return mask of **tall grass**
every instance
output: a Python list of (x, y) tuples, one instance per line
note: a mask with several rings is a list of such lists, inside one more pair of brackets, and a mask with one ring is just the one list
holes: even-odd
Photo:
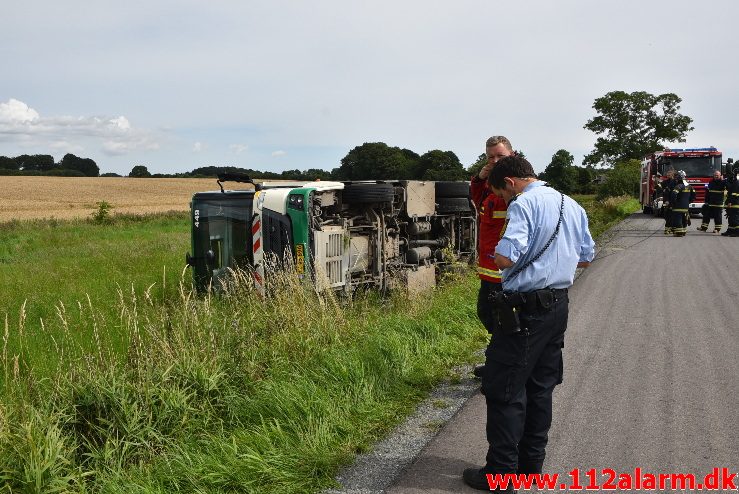
[[(451, 365), (467, 359), (486, 339), (474, 315), (474, 279), (464, 278), (419, 300), (398, 296), (378, 302), (376, 295), (366, 294), (341, 304), (329, 293), (318, 293), (288, 272), (270, 287), (272, 296), (264, 301), (255, 294), (248, 276), (235, 280), (224, 296), (194, 297), (188, 280), (181, 280), (175, 298), (154, 290), (118, 290), (115, 320), (107, 317), (90, 302), (80, 303), (73, 318), (62, 304), (33, 341), (33, 352), (43, 351), (54, 373), (42, 379), (26, 361), (32, 361), (22, 316), (16, 329), (5, 323), (5, 335), (17, 330), (20, 352), (3, 354), (4, 401), (0, 413), (0, 478), (9, 492), (312, 492), (332, 484), (337, 467), (368, 446), (409, 411), (431, 385), (447, 374)], [(77, 334), (90, 335), (89, 342), (73, 337)]]
[(598, 237), (607, 230), (630, 215), (641, 209), (638, 200), (629, 195), (614, 197), (609, 197), (600, 201), (593, 195), (576, 195), (572, 197), (585, 209), (588, 216), (590, 231), (594, 238)]

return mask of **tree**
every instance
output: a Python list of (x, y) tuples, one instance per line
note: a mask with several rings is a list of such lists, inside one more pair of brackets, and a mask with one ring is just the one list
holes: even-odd
[(0, 156), (0, 169), (13, 170), (20, 170), (20, 165), (16, 159), (4, 156)]
[(577, 168), (573, 166), (574, 156), (564, 149), (560, 149), (553, 155), (549, 165), (545, 169), (539, 178), (548, 182), (551, 186), (560, 191), (568, 194), (577, 191), (578, 173)]
[(643, 91), (629, 93), (622, 91), (613, 91), (595, 100), (593, 107), (598, 115), (587, 121), (584, 128), (602, 136), (597, 138), (594, 150), (584, 158), (583, 164), (602, 164), (610, 166), (617, 162), (633, 159), (640, 159), (649, 153), (662, 148), (668, 142), (684, 142), (686, 133), (694, 129), (691, 125), (693, 119), (679, 113), (681, 98), (671, 92), (656, 96)]
[(142, 165), (135, 165), (132, 169), (128, 176), (134, 178), (150, 178), (151, 174), (146, 166)]
[(594, 191), (594, 182), (596, 175), (594, 167), (591, 165), (582, 167), (575, 166), (577, 173), (577, 192), (581, 194), (592, 194)]
[(352, 149), (341, 161), (341, 165), (337, 171), (337, 179), (342, 180), (398, 179), (406, 179), (415, 178), (420, 157), (412, 151), (389, 146), (381, 141), (374, 143), (365, 143)]
[(419, 157), (419, 166), (415, 176), (423, 180), (448, 181), (461, 180), (465, 180), (467, 176), (466, 172), (455, 153), (451, 151), (431, 150)]
[(601, 199), (608, 197), (615, 196), (628, 195), (638, 197), (640, 178), (641, 161), (637, 159), (632, 159), (615, 163), (613, 169), (608, 171), (605, 182), (598, 187), (598, 198)]
[(483, 166), (487, 163), (487, 157), (485, 153), (480, 154), (477, 159), (472, 165), (467, 168), (467, 173), (468, 177), (466, 178), (473, 177), (478, 175)]
[(67, 153), (62, 159), (59, 166), (61, 169), (74, 170), (78, 170), (88, 177), (95, 177), (99, 176), (99, 168), (93, 159), (85, 158), (81, 158), (74, 155), (75, 154)]
[(21, 169), (25, 171), (37, 171), (46, 172), (51, 170), (56, 167), (53, 156), (49, 155), (22, 155), (15, 158), (16, 162)]
[(301, 170), (295, 169), (290, 170), (285, 170), (280, 173), (280, 178), (284, 180), (295, 180), (299, 181), (303, 180), (303, 174)]
[(324, 180), (322, 181), (331, 180), (332, 176), (331, 177), (331, 172), (321, 169), (317, 169), (313, 168), (314, 169), (309, 169), (305, 170), (302, 174), (304, 179), (307, 181)]

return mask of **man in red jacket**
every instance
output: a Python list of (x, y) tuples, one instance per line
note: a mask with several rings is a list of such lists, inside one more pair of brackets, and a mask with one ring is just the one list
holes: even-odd
[[(472, 176), (470, 190), (472, 200), (478, 212), (478, 273), (481, 283), (478, 295), (477, 310), (478, 316), (488, 332), (492, 333), (495, 327), (495, 320), (492, 315), (492, 306), (489, 300), (489, 294), (494, 291), (501, 291), (501, 273), (494, 261), (495, 249), (504, 229), (507, 207), (506, 201), (492, 193), (487, 184), (487, 179), (491, 170), (500, 159), (515, 154), (510, 142), (505, 136), (493, 136), (486, 140), (486, 150), (487, 162), (476, 176)], [(481, 366), (475, 369), (475, 375), (480, 376)]]

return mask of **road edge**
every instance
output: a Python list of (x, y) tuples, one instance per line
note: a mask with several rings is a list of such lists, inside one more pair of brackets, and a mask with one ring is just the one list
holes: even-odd
[[(436, 386), (406, 419), (389, 433), (385, 438), (374, 445), (371, 451), (358, 455), (352, 464), (342, 468), (336, 478), (341, 487), (324, 490), (320, 494), (383, 494), (387, 488), (391, 487), (411, 464), (420, 456), (424, 449), (457, 414), (469, 399), (479, 392), (480, 381), (471, 376), (473, 365), (462, 365), (452, 369), (452, 375), (460, 376), (459, 383), (447, 380)], [(622, 223), (637, 213), (633, 213), (602, 233), (596, 243), (594, 261), (616, 236), (615, 232)], [(585, 270), (578, 268), (573, 282), (576, 282)]]

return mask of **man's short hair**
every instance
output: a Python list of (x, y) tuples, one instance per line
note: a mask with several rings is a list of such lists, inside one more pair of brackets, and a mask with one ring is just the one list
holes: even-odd
[(513, 155), (501, 159), (492, 169), (488, 177), (488, 183), (493, 189), (505, 189), (505, 182), (504, 178), (537, 178), (532, 165), (525, 158), (518, 155)]
[(499, 144), (503, 144), (509, 151), (513, 151), (512, 145), (510, 141), (504, 136), (492, 136), (487, 139), (486, 144), (486, 148), (495, 146)]

